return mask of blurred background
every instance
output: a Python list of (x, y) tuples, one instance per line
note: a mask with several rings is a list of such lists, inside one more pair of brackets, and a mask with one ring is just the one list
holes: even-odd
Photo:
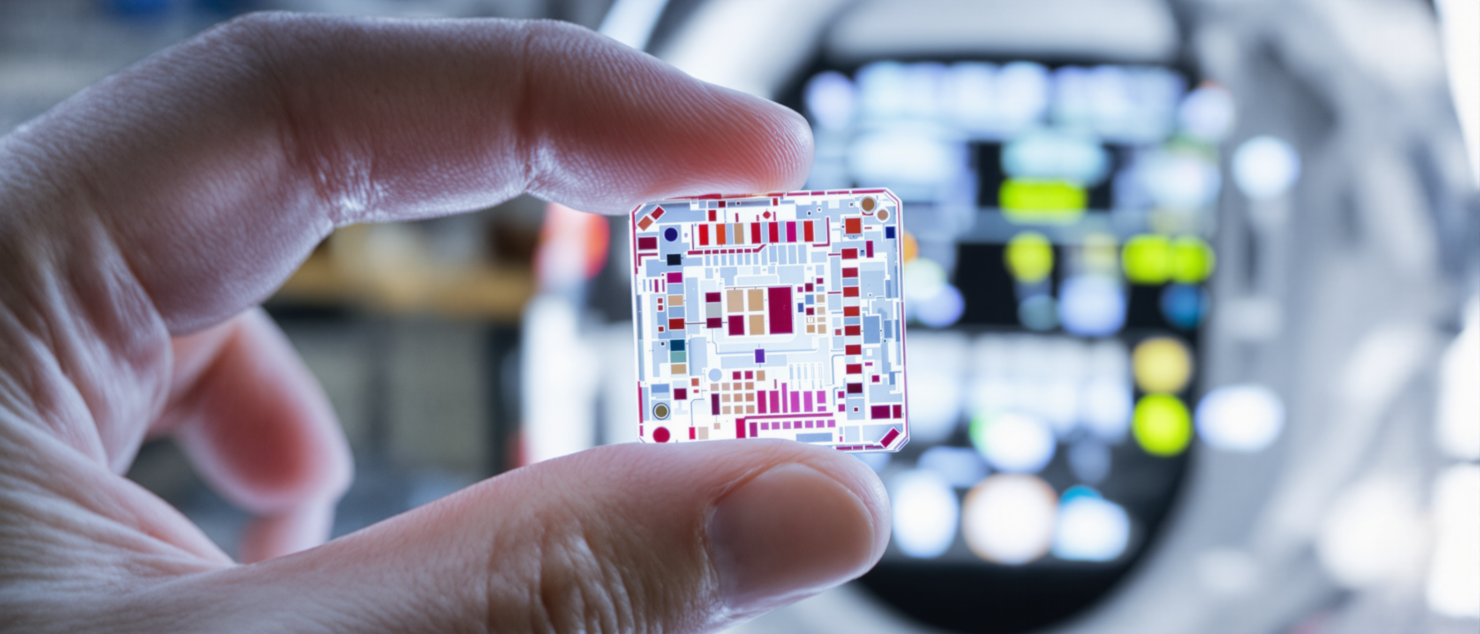
[[(0, 132), (9, 131), (94, 81), (235, 14), (264, 9), (391, 16), (555, 18), (588, 26), (710, 81), (779, 101), (808, 117), (818, 144), (809, 189), (890, 186), (905, 202), (911, 444), (899, 454), (864, 457), (884, 479), (894, 504), (894, 535), (883, 561), (861, 580), (737, 628), (737, 632), (1207, 632), (1293, 634), (1480, 631), (1480, 119), (1480, 4), (1472, 0), (259, 0), (6, 0), (0, 3)], [(409, 224), (347, 227), (330, 236), (267, 305), (328, 391), (357, 455), (357, 480), (339, 508), (334, 534), (347, 533), (511, 468), (606, 443), (635, 441), (632, 350), (625, 218), (594, 217), (525, 196), (477, 213)], [(247, 518), (206, 488), (169, 443), (149, 444), (129, 475), (184, 510), (231, 553)]]

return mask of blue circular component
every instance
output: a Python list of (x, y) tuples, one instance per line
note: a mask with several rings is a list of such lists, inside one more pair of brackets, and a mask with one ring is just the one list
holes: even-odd
[(1199, 326), (1207, 311), (1209, 301), (1206, 292), (1198, 286), (1182, 284), (1173, 284), (1165, 288), (1160, 299), (1160, 307), (1166, 321), (1175, 327), (1185, 330), (1191, 330)]
[(964, 300), (959, 290), (950, 284), (944, 284), (939, 291), (932, 296), (909, 305), (913, 310), (915, 317), (922, 323), (933, 328), (945, 328), (957, 322), (961, 317), (964, 311)]
[(664, 232), (664, 236), (667, 241), (674, 241), (678, 239), (679, 233), (677, 229), (673, 227), (668, 227)]
[(1059, 307), (1059, 318), (1066, 330), (1075, 335), (1090, 337), (1107, 336), (1120, 330), (1124, 325), (1126, 314), (1126, 296), (1118, 282), (1105, 277), (1092, 275), (1077, 275), (1065, 280), (1061, 289)]

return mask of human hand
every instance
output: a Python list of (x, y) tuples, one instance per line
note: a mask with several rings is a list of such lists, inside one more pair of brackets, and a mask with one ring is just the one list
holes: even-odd
[[(542, 22), (475, 21), (406, 22), (269, 15), (242, 18), (183, 43), (90, 88), (0, 141), (0, 630), (34, 632), (702, 631), (718, 628), (857, 576), (878, 560), (888, 536), (888, 504), (876, 476), (850, 456), (797, 443), (755, 440), (669, 446), (617, 445), (525, 467), (319, 547), (351, 472), (347, 446), (319, 387), (269, 320), (252, 306), (272, 292), (335, 226), (419, 218), (486, 207), (524, 191), (580, 209), (618, 213), (643, 200), (716, 191), (770, 191), (797, 187), (811, 163), (810, 134), (801, 118), (775, 105), (695, 81), (651, 58), (574, 27)], [(176, 439), (209, 484), (256, 516), (236, 564), (170, 505), (122, 477), (144, 439), (158, 434)]]

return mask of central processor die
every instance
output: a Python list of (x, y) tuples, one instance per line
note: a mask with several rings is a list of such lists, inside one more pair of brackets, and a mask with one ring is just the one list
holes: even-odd
[(899, 199), (885, 188), (689, 198), (646, 203), (631, 212), (633, 281), (640, 437), (647, 442), (683, 442), (735, 438), (784, 438), (851, 451), (897, 451), (908, 442), (903, 309), (901, 279), (903, 229)]

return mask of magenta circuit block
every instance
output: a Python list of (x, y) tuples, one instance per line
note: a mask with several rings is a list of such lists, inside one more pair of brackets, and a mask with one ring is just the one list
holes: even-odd
[(908, 442), (903, 308), (901, 278), (903, 229), (900, 200), (885, 188), (737, 196), (710, 196), (645, 203), (632, 211), (633, 302), (638, 381), (639, 435), (646, 442), (683, 442), (733, 438), (784, 438), (851, 451), (897, 451)]

